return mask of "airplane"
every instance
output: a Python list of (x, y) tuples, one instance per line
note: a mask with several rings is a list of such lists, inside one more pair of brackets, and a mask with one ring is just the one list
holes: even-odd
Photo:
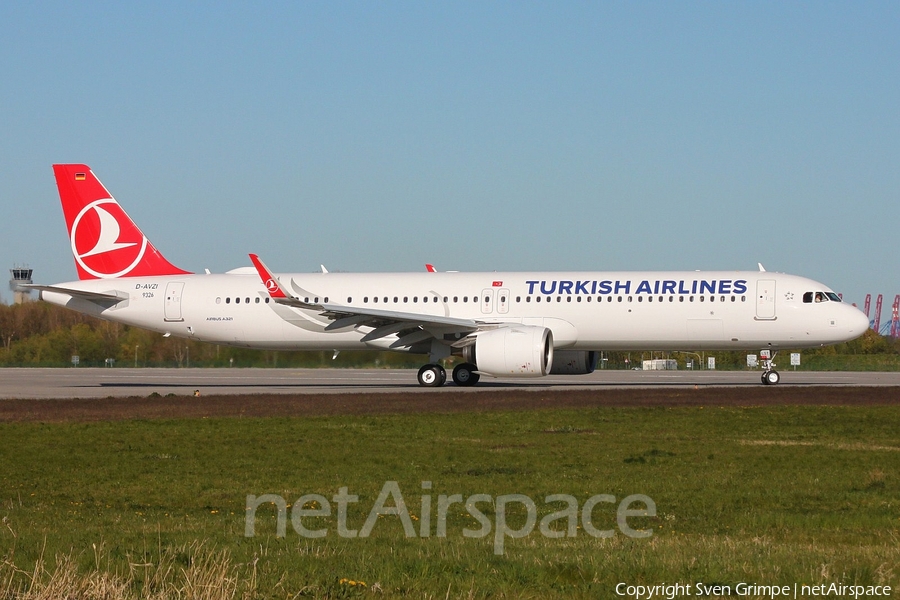
[(420, 386), (443, 386), (448, 376), (440, 361), (454, 356), (463, 359), (451, 372), (456, 386), (474, 386), (481, 377), (534, 378), (554, 374), (587, 374), (596, 369), (600, 350), (717, 350), (762, 349), (762, 384), (775, 385), (781, 380), (773, 362), (778, 349), (816, 347), (855, 339), (868, 329), (868, 318), (822, 283), (789, 274), (757, 271), (600, 272), (487, 272), (349, 273), (274, 273), (254, 254), (248, 255), (253, 265), (218, 274), (194, 274), (173, 265), (153, 246), (86, 164), (58, 164), (53, 167), (79, 280), (51, 285), (31, 285), (45, 301), (97, 317), (179, 337), (232, 346), (277, 350), (387, 350), (427, 355), (429, 360), (416, 375)]

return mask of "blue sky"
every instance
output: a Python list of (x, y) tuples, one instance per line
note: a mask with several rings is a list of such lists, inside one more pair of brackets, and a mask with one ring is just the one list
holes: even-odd
[(867, 293), (900, 294), (897, 218), (900, 188), (900, 3), (890, 2), (351, 3), (134, 3), (8, 2), (0, 4), (0, 167), (5, 185), (0, 198), (0, 266), (28, 263), (41, 283), (76, 278), (50, 166), (54, 162), (87, 162), (168, 260), (188, 270), (218, 272), (249, 264), (247, 252), (257, 252), (277, 271), (315, 271), (321, 262), (334, 271), (421, 271), (426, 261), (448, 270), (636, 270), (751, 269), (757, 265), (819, 279), (859, 304)]

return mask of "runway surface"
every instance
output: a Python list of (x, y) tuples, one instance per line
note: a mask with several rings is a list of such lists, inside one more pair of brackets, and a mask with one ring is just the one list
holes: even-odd
[[(496, 379), (484, 377), (476, 387), (462, 388), (449, 383), (441, 388), (423, 388), (417, 384), (415, 370), (350, 369), (79, 369), (0, 369), (0, 399), (56, 399), (124, 397), (146, 397), (152, 394), (186, 396), (198, 391), (201, 395), (306, 394), (437, 393), (529, 390), (540, 391), (639, 389), (670, 389), (702, 387), (769, 388), (760, 384), (760, 372), (742, 371), (597, 371), (592, 374), (575, 376), (552, 376), (534, 379)], [(784, 370), (778, 389), (811, 386), (900, 386), (900, 372), (809, 372)]]

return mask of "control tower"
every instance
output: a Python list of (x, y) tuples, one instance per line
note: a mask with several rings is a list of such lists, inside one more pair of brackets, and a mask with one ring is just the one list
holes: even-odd
[(20, 304), (31, 301), (31, 290), (26, 288), (21, 288), (21, 284), (33, 284), (32, 277), (33, 270), (27, 267), (22, 267), (16, 266), (10, 270), (11, 278), (9, 284), (10, 289), (14, 295), (14, 304)]

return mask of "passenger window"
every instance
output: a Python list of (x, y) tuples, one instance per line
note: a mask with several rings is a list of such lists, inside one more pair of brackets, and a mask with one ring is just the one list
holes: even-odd
[(216, 304), (220, 304), (221, 302), (221, 297), (217, 297), (216, 300)]
[(240, 303), (240, 298), (238, 297), (235, 298), (235, 302), (236, 304)]
[(228, 297), (224, 300), (226, 300), (226, 304), (230, 304), (231, 299), (229, 298), (231, 297)]
[(260, 303), (260, 298), (258, 297), (255, 298), (255, 303)]

